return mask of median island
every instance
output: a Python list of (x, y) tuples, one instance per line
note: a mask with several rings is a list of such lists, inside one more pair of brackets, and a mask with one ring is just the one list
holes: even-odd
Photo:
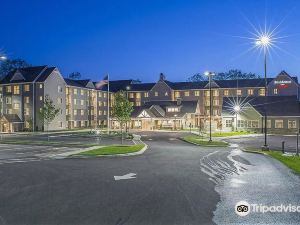
[(86, 151), (77, 154), (75, 155), (86, 156), (97, 156), (110, 155), (114, 155), (125, 154), (134, 153), (139, 151), (143, 149), (146, 146), (143, 144), (138, 144), (134, 145), (113, 145), (102, 147), (97, 148), (92, 150)]
[(200, 136), (194, 135), (190, 135), (181, 138), (182, 140), (193, 144), (201, 146), (214, 147), (227, 147), (229, 144), (227, 142), (221, 141), (216, 141), (214, 140), (210, 141), (207, 139)]

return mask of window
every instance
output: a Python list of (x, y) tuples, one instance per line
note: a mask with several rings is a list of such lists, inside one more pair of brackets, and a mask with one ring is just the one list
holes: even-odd
[(63, 127), (63, 123), (60, 121), (58, 121), (58, 125), (61, 129)]
[(84, 100), (80, 100), (80, 103), (82, 107), (84, 104)]
[(82, 109), (80, 111), (80, 113), (83, 117), (84, 113), (84, 110)]
[(283, 128), (283, 120), (275, 120), (275, 128)]
[(210, 115), (210, 110), (208, 108), (206, 111), (206, 115)]
[(248, 89), (247, 92), (248, 95), (253, 95), (254, 94), (254, 90), (252, 89)]
[(66, 88), (66, 93), (68, 96), (69, 92), (69, 88)]
[(217, 90), (213, 90), (213, 96), (219, 96), (219, 91)]
[(103, 97), (106, 98), (107, 96), (107, 94), (105, 93), (103, 93)]
[(232, 127), (232, 119), (228, 119), (230, 120), (225, 120), (225, 125), (228, 129), (228, 127)]
[(76, 117), (77, 113), (77, 110), (75, 108), (74, 110), (74, 114)]
[(134, 93), (129, 93), (129, 98), (134, 98)]
[(206, 106), (210, 106), (210, 100), (205, 100), (205, 104)]
[(98, 115), (101, 116), (102, 115), (102, 111), (100, 111), (102, 110), (98, 111)]
[(102, 106), (102, 102), (100, 100), (98, 103), (98, 106)]
[(274, 88), (273, 91), (274, 94), (278, 94), (278, 89), (276, 88)]
[(149, 96), (148, 92), (145, 92), (144, 95), (144, 97), (149, 97)]
[(179, 112), (179, 108), (177, 107), (169, 107), (171, 108), (167, 108), (167, 112)]
[(103, 112), (104, 116), (105, 115), (107, 114), (105, 109)]
[(58, 93), (64, 92), (63, 91), (62, 87), (58, 85)]
[(11, 97), (6, 97), (6, 104), (11, 104)]
[(11, 86), (6, 86), (6, 91), (7, 93), (11, 93)]
[(29, 108), (24, 108), (24, 114), (28, 116), (29, 114)]
[(30, 91), (30, 87), (27, 83), (25, 86), (24, 84), (24, 90), (25, 92), (29, 92)]
[(213, 112), (214, 117), (215, 116), (219, 115), (219, 110), (218, 109), (214, 109)]
[(137, 106), (141, 106), (141, 102), (136, 102), (135, 105)]
[(30, 123), (27, 121), (25, 121), (24, 127), (27, 128), (31, 127), (30, 126)]
[(103, 102), (103, 106), (107, 106), (107, 102)]
[(80, 94), (83, 95), (84, 95), (84, 90), (80, 90)]
[(180, 96), (180, 92), (176, 91), (175, 94), (175, 98), (179, 98)]
[(165, 96), (168, 96), (168, 92), (165, 92)]
[(224, 90), (224, 96), (228, 96), (229, 94), (229, 90)]
[(102, 93), (100, 92), (98, 92), (98, 97), (102, 97)]
[(58, 104), (62, 104), (63, 103), (63, 99), (61, 98), (57, 98), (57, 100)]
[(77, 95), (78, 92), (76, 88), (73, 90), (74, 95)]
[(288, 120), (288, 128), (290, 129), (297, 128), (296, 120)]
[(20, 109), (20, 104), (18, 103), (14, 103), (14, 107), (13, 105), (14, 109)]
[(141, 97), (141, 93), (136, 93), (136, 98), (140, 99)]
[(263, 88), (261, 89), (259, 89), (259, 95), (261, 96), (265, 96), (265, 89)]
[(66, 109), (66, 115), (69, 115), (69, 109)]
[(208, 90), (205, 91), (205, 96), (208, 96), (206, 97), (210, 96), (210, 91)]
[(214, 99), (213, 101), (213, 105), (218, 106), (219, 104), (219, 100), (218, 99)]
[(42, 89), (43, 88), (43, 84), (39, 84), (39, 88)]
[(242, 128), (244, 127), (245, 123), (245, 121), (243, 120), (238, 120), (237, 123), (238, 121), (237, 127)]
[(29, 102), (29, 97), (27, 96), (25, 97), (24, 98), (24, 102), (28, 104)]
[(239, 89), (237, 90), (236, 91), (237, 96), (238, 95), (242, 95), (242, 91), (243, 90)]
[(43, 96), (40, 96), (39, 99), (41, 102), (43, 100)]
[(75, 106), (77, 103), (76, 99), (73, 100)]
[(155, 92), (155, 96), (158, 96), (158, 92)]
[(12, 114), (12, 109), (6, 109), (6, 114)]
[(185, 91), (184, 94), (187, 98), (189, 95), (189, 91)]
[(200, 91), (194, 91), (194, 96), (200, 96)]

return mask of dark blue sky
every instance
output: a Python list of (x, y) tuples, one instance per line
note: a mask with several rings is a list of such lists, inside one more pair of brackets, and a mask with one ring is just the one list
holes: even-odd
[(249, 1), (243, 0), (194, 0), (172, 0), (166, 1), (162, 0), (102, 1), (63, 1), (46, 1), (32, 0), (22, 1), (12, 0), (6, 1), (2, 0), (0, 5), (2, 18), (0, 36), (0, 48), (11, 58), (20, 57), (35, 65), (45, 65), (57, 66), (65, 77), (72, 71), (79, 71), (86, 77), (97, 79), (101, 78), (108, 71), (113, 79), (139, 78), (143, 81), (157, 81), (159, 72), (164, 72), (169, 80), (178, 81), (184, 81), (189, 76), (207, 69), (220, 72), (233, 68), (241, 69), (246, 72), (262, 73), (262, 57), (257, 50), (240, 55), (251, 47), (251, 40), (238, 38), (232, 36), (242, 36), (253, 37), (249, 32), (254, 30), (246, 20), (247, 17), (256, 27), (263, 26), (266, 15), (268, 25), (275, 27), (284, 19), (278, 30), (280, 36), (293, 35), (280, 40), (284, 43), (276, 43), (284, 50), (274, 49), (269, 60), (269, 75), (274, 76), (283, 69), (292, 75), (300, 75), (300, 13), (300, 2), (296, 0), (253, 0)]

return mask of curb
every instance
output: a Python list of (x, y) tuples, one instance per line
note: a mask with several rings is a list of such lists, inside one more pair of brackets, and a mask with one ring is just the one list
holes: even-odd
[(229, 147), (230, 145), (229, 144), (231, 144), (225, 141), (223, 141), (223, 142), (228, 144), (227, 146), (212, 145), (204, 145), (198, 144), (194, 142), (187, 141), (182, 138), (178, 138), (181, 140), (187, 143), (192, 144), (197, 146), (206, 147)]

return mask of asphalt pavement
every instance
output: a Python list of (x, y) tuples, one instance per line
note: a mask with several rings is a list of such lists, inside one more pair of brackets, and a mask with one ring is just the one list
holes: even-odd
[[(239, 150), (236, 144), (226, 148), (212, 148), (195, 146), (182, 141), (177, 138), (187, 133), (159, 132), (141, 132), (142, 138), (149, 146), (148, 150), (142, 155), (127, 157), (106, 157), (83, 159), (73, 159), (73, 158), (54, 160), (30, 161), (22, 163), (10, 163), (0, 164), (0, 224), (14, 225), (49, 224), (83, 225), (87, 224), (122, 225), (120, 224), (138, 225), (201, 224), (255, 224), (256, 220), (246, 218), (241, 222), (240, 218), (234, 214), (234, 205), (236, 200), (247, 200), (251, 202), (257, 201), (261, 197), (261, 202), (268, 198), (267, 191), (276, 191), (277, 196), (284, 196), (285, 184), (288, 184), (290, 195), (286, 198), (277, 198), (274, 203), (284, 200), (289, 201), (293, 195), (297, 201), (300, 197), (291, 190), (299, 181), (289, 170), (271, 158), (256, 154), (245, 153)], [(276, 180), (277, 188), (271, 189), (262, 182), (265, 175), (270, 176), (268, 183), (272, 182), (272, 177)], [(296, 215), (285, 224), (296, 224), (300, 219)], [(267, 221), (276, 222), (270, 214)], [(260, 223), (264, 224), (264, 217), (260, 215)], [(47, 150), (40, 146), (41, 152)], [(248, 185), (240, 185), (244, 181)], [(235, 183), (235, 188), (229, 186)], [(0, 158), (2, 153), (0, 145)], [(39, 151), (38, 148), (32, 151)]]

